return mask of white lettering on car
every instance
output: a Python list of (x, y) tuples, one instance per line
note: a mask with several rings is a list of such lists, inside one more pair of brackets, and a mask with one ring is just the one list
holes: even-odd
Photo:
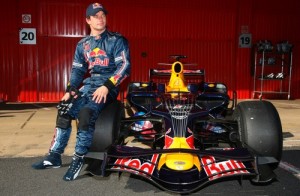
[(246, 169), (245, 165), (240, 161), (234, 160), (230, 160), (219, 162), (214, 162), (216, 161), (214, 157), (212, 156), (206, 156), (201, 158), (201, 162), (206, 173), (209, 178), (209, 180), (213, 180), (217, 179), (221, 177), (232, 175), (240, 174), (249, 173)]
[(128, 171), (136, 174), (148, 176), (146, 174), (152, 175), (153, 172), (155, 168), (155, 165), (158, 159), (159, 155), (160, 154), (154, 154), (151, 159), (150, 162), (141, 163), (140, 159), (126, 159), (128, 158), (117, 159), (114, 164), (117, 166), (113, 166), (112, 169)]

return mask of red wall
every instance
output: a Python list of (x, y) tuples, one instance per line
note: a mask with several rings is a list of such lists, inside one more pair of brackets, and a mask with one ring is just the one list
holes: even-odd
[[(206, 70), (206, 80), (211, 81), (218, 81), (226, 83), (230, 91), (237, 90), (239, 98), (252, 98), (253, 84), (253, 78), (251, 70), (251, 48), (239, 48), (239, 34), (245, 29), (252, 34), (252, 44), (262, 39), (269, 39), (275, 44), (280, 41), (287, 40), (294, 45), (293, 52), (293, 67), (291, 99), (300, 99), (300, 62), (299, 45), (300, 41), (299, 12), (300, 4), (298, 0), (287, 0), (283, 2), (279, 0), (209, 0), (191, 0), (184, 2), (177, 0), (141, 0), (137, 1), (129, 0), (101, 0), (109, 12), (108, 19), (109, 29), (120, 32), (128, 38), (130, 44), (132, 69), (131, 81), (148, 80), (148, 68), (158, 67), (157, 62), (169, 62), (169, 54), (183, 54), (188, 56), (186, 62), (197, 63), (199, 67)], [(76, 42), (89, 32), (85, 22), (85, 9), (91, 1), (69, 0), (12, 0), (2, 4), (0, 14), (2, 20), (0, 54), (1, 79), (0, 88), (0, 100), (15, 102), (49, 102), (58, 101), (63, 94), (69, 76)], [(37, 45), (19, 45), (19, 28), (37, 28)], [(31, 24), (23, 24), (21, 18), (22, 14), (31, 14), (32, 20)], [(278, 87), (269, 84), (266, 89), (271, 90)], [(268, 98), (286, 98), (286, 96), (269, 96)]]

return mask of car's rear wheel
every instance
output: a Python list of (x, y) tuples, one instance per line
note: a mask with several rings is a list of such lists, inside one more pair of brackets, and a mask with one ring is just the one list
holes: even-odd
[(254, 182), (264, 182), (272, 180), (271, 171), (266, 171), (276, 169), (281, 159), (283, 145), (282, 128), (280, 118), (278, 113), (276, 109), (272, 103), (267, 101), (245, 101), (238, 104), (234, 112), (233, 117), (238, 123), (241, 146), (247, 148), (252, 152), (257, 155), (261, 157), (271, 157), (276, 158), (277, 162), (270, 163), (266, 165), (262, 165), (258, 168), (262, 170), (260, 172), (264, 173), (259, 179), (255, 179)]

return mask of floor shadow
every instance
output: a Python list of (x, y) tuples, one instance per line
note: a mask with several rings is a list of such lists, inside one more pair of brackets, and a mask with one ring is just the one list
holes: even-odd
[(283, 138), (287, 138), (294, 137), (294, 135), (292, 133), (288, 132), (283, 132)]
[(3, 110), (18, 110), (31, 109), (35, 109), (49, 107), (56, 107), (58, 103), (0, 103), (0, 111)]

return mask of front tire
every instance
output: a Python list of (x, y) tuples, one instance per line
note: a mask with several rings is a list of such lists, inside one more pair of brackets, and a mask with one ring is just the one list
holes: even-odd
[(281, 121), (278, 113), (276, 109), (272, 103), (267, 101), (245, 101), (238, 104), (235, 110), (233, 115), (234, 119), (238, 122), (239, 128), (239, 134), (241, 143), (241, 147), (244, 147), (258, 156), (267, 157), (274, 157), (278, 162), (268, 164), (268, 165), (259, 166), (258, 170), (261, 169), (262, 176), (260, 176), (260, 180), (256, 179), (255, 182), (265, 181), (269, 181), (274, 177), (271, 175), (271, 171), (277, 168), (282, 156), (283, 141)]
[(86, 171), (90, 172), (93, 175), (97, 175), (102, 176), (106, 175), (102, 167), (102, 160), (104, 160), (106, 150), (119, 139), (120, 131), (120, 126), (121, 118), (124, 117), (124, 108), (121, 102), (117, 100), (106, 106), (100, 114), (98, 118), (95, 123), (95, 129), (92, 144), (87, 155), (85, 157), (85, 162), (88, 166), (87, 165)]
[(117, 100), (116, 100), (104, 108), (104, 109), (100, 114), (98, 118), (95, 123), (95, 130), (94, 132), (92, 146), (90, 147), (90, 151), (95, 152), (101, 152), (105, 151), (108, 147), (114, 143), (114, 141), (118, 139), (120, 131), (120, 125), (121, 119), (124, 115), (124, 108), (121, 102)]

